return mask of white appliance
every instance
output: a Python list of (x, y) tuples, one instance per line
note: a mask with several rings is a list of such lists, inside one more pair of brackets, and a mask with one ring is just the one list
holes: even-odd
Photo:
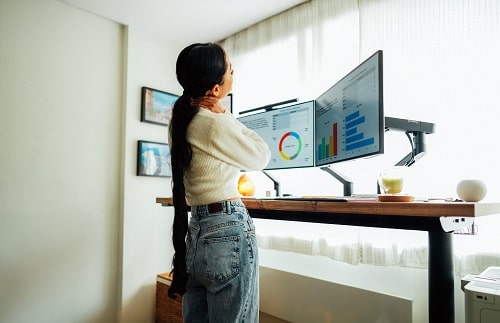
[(462, 278), (462, 289), (465, 294), (465, 323), (500, 323), (500, 267), (490, 267), (477, 276), (469, 275)]

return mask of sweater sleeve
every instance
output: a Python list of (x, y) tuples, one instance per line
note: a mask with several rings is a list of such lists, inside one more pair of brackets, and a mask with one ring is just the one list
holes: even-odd
[(215, 157), (244, 170), (251, 171), (262, 170), (268, 165), (271, 154), (268, 146), (264, 140), (254, 131), (249, 129), (227, 112), (214, 119), (212, 126), (210, 142), (210, 152)]

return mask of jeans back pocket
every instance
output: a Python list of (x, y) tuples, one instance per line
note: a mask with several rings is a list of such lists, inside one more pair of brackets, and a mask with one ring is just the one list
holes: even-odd
[(241, 239), (239, 235), (232, 236), (208, 238), (203, 240), (204, 255), (204, 259), (203, 263), (205, 267), (206, 278), (212, 281), (221, 283), (226, 282), (238, 275), (240, 268), (240, 261)]

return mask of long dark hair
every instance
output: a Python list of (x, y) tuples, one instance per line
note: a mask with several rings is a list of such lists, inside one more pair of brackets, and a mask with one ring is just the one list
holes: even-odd
[(177, 80), (184, 89), (183, 93), (174, 104), (170, 126), (171, 145), (172, 185), (173, 201), (175, 212), (173, 227), (173, 244), (174, 248), (173, 267), (173, 280), (168, 292), (170, 297), (175, 297), (175, 294), (183, 295), (185, 293), (188, 274), (186, 268), (186, 236), (188, 228), (188, 217), (184, 181), (184, 174), (190, 165), (192, 157), (192, 150), (187, 138), (187, 129), (189, 124), (198, 111), (198, 107), (191, 106), (190, 102), (191, 98), (201, 97), (216, 84), (222, 84), (224, 75), (228, 67), (225, 58), (225, 53), (222, 47), (213, 43), (196, 43), (185, 48), (180, 52), (176, 64), (176, 70)]

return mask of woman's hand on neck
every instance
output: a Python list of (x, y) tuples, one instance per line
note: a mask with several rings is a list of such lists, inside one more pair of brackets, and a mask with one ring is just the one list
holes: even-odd
[(197, 98), (192, 98), (191, 101), (191, 105), (193, 106), (197, 106), (204, 109), (208, 110), (214, 113), (225, 113), (226, 109), (222, 106), (218, 98), (214, 96), (208, 95)]

